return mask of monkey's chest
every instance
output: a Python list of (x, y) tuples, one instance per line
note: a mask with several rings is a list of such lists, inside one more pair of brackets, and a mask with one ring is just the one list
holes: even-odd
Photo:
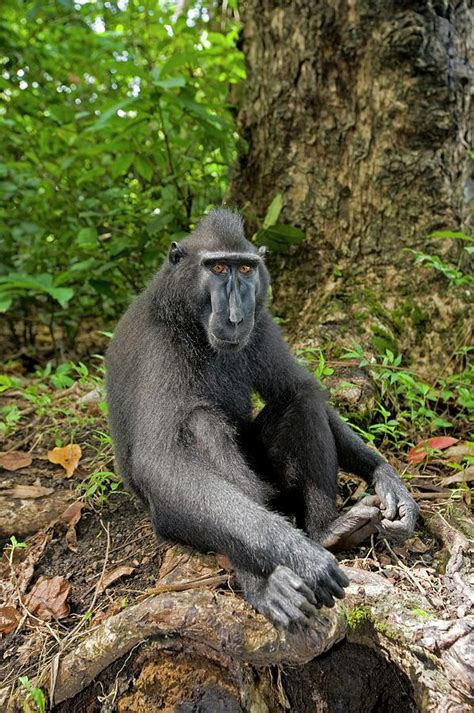
[(220, 368), (213, 371), (207, 380), (207, 399), (228, 416), (232, 421), (239, 421), (250, 417), (252, 409), (251, 400), (252, 386), (250, 380), (244, 371), (237, 373)]

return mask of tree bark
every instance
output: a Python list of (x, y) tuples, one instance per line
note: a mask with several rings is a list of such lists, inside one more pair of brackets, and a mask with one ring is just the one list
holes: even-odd
[(300, 0), (289, 3), (276, 0), (247, 0), (243, 5), (243, 44), (249, 75), (238, 123), (249, 147), (235, 171), (228, 202), (242, 206), (251, 227), (259, 224), (276, 192), (283, 194), (283, 221), (305, 229), (306, 242), (275, 262), (275, 312), (290, 319), (289, 334), (298, 337), (318, 334), (322, 323), (346, 321), (349, 313), (363, 327), (364, 310), (370, 303), (378, 304), (378, 316), (390, 331), (394, 326), (419, 333), (423, 315), (413, 304), (413, 293), (431, 293), (440, 277), (414, 271), (414, 256), (406, 250), (426, 247), (428, 234), (437, 229), (461, 230), (466, 217), (465, 194), (468, 190), (469, 102), (469, 53), (472, 49), (472, 21), (468, 1), (421, 0), (417, 2)]

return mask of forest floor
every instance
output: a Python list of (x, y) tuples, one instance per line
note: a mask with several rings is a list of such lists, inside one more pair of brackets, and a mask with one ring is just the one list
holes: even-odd
[[(155, 539), (147, 512), (137, 500), (124, 491), (114, 471), (112, 445), (107, 430), (101, 373), (95, 376), (82, 364), (57, 369), (34, 377), (24, 375), (17, 363), (10, 362), (2, 378), (0, 400), (5, 424), (0, 456), (0, 539), (5, 548), (0, 566), (0, 708), (14, 710), (22, 704), (43, 711), (42, 687), (52, 689), (59, 663), (106, 620), (159, 591), (173, 591), (173, 584), (159, 590), (163, 580), (163, 561), (170, 546)], [(447, 595), (445, 573), (449, 553), (428, 524), (435, 514), (455, 527), (465, 538), (473, 538), (470, 514), (474, 466), (469, 465), (474, 450), (463, 431), (431, 448), (419, 446), (419, 456), (383, 451), (390, 461), (399, 468), (422, 510), (415, 537), (398, 546), (374, 537), (355, 551), (337, 555), (347, 567), (375, 573), (424, 603), (412, 611), (421, 621), (432, 618), (450, 620), (469, 614), (469, 604)], [(216, 591), (234, 591), (235, 585), (228, 561), (218, 555), (199, 578), (176, 583), (176, 591), (206, 587)], [(339, 506), (349, 506), (365, 494), (365, 486), (355, 476), (341, 474)], [(129, 678), (117, 676), (121, 683), (104, 696), (112, 707), (116, 697), (128, 689)], [(291, 679), (284, 694), (291, 697)], [(161, 693), (172, 697), (170, 690)], [(123, 706), (118, 710), (133, 710)]]

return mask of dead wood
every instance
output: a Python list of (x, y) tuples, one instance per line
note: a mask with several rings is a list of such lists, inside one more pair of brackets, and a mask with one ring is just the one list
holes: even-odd
[[(55, 704), (75, 697), (116, 661), (128, 654), (144, 642), (155, 642), (139, 665), (140, 671), (146, 671), (145, 663), (157, 658), (157, 651), (180, 651), (179, 655), (169, 658), (168, 666), (181, 666), (183, 653), (188, 657), (204, 658), (218, 666), (220, 683), (232, 675), (248, 682), (248, 664), (257, 669), (272, 666), (301, 666), (324, 653), (343, 639), (377, 649), (409, 680), (417, 709), (423, 711), (467, 711), (474, 692), (473, 672), (469, 649), (474, 639), (474, 619), (468, 616), (447, 620), (438, 619), (426, 597), (403, 592), (383, 577), (355, 568), (345, 568), (351, 582), (346, 599), (333, 609), (322, 609), (310, 630), (279, 631), (247, 605), (241, 597), (227, 590), (209, 588), (219, 584), (223, 576), (214, 558), (201, 556), (185, 548), (176, 546), (169, 550), (162, 565), (160, 583), (163, 590), (109, 618), (94, 630), (73, 650), (60, 660), (53, 693)], [(247, 703), (240, 697), (241, 710), (250, 710), (248, 684), (246, 689)], [(196, 674), (195, 683), (202, 695), (202, 681)], [(216, 684), (216, 673), (213, 668), (212, 681)], [(126, 704), (121, 710), (133, 710)], [(133, 660), (126, 665), (133, 670)]]

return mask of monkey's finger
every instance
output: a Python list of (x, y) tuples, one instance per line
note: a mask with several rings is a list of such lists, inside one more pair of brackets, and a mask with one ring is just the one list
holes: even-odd
[(347, 549), (353, 548), (366, 540), (372, 535), (378, 531), (377, 526), (379, 521), (371, 521), (364, 526), (355, 531), (349, 535), (344, 541), (344, 547)]
[(409, 500), (411, 501), (401, 503), (399, 507), (400, 521), (405, 523), (406, 528), (412, 532), (414, 531), (419, 512), (419, 508), (414, 500)]
[(299, 584), (296, 587), (297, 590), (301, 592), (304, 596), (311, 604), (315, 606), (317, 603), (316, 599), (311, 589), (301, 580)]
[(379, 496), (377, 495), (368, 495), (361, 499), (358, 504), (373, 507), (380, 509), (381, 504), (381, 500)]
[(318, 613), (318, 609), (321, 609), (316, 604), (314, 605), (309, 602), (305, 599), (300, 606), (300, 609), (311, 619), (316, 617)]
[(331, 580), (330, 584), (326, 584), (326, 588), (330, 593), (330, 595), (339, 599), (343, 599), (345, 596), (345, 592), (343, 588), (339, 586), (339, 584), (333, 580)]
[(283, 596), (278, 601), (278, 605), (279, 609), (283, 612), (288, 619), (290, 623), (301, 623), (299, 624), (307, 623), (308, 615), (290, 598)]
[[(316, 608), (314, 605), (316, 602), (313, 593), (309, 589), (309, 593), (314, 603), (313, 605), (304, 594), (299, 591), (288, 581), (287, 583), (281, 581), (278, 586), (281, 598), (281, 604), (280, 604), (289, 615), (290, 611), (286, 606), (286, 602), (300, 610), (308, 617), (313, 617), (317, 612)], [(293, 608), (290, 609), (293, 613)], [(300, 580), (297, 576), (296, 579)]]
[(333, 578), (340, 587), (348, 587), (350, 583), (350, 580), (339, 566), (336, 566), (332, 573)]
[(288, 589), (282, 590), (282, 586), (286, 584), (292, 589), (315, 606), (317, 602), (312, 591), (300, 577), (290, 569), (283, 566), (279, 572), (278, 582), (274, 583), (279, 587), (280, 591), (284, 591), (288, 594)]
[(323, 587), (318, 590), (319, 599), (320, 598), (324, 606), (329, 607), (327, 608), (332, 608), (336, 605), (334, 599), (324, 587)]
[(392, 520), (396, 517), (398, 507), (397, 506), (397, 500), (393, 494), (389, 493), (384, 495), (383, 498), (381, 508), (383, 512), (385, 519)]
[(406, 523), (400, 520), (395, 520), (395, 521), (384, 519), (377, 527), (379, 533), (394, 540), (404, 540), (412, 534), (412, 529), (408, 528)]
[(273, 605), (269, 605), (266, 613), (268, 617), (273, 623), (278, 625), (284, 628), (288, 628), (289, 624), (289, 620), (286, 614), (281, 611), (279, 607)]

